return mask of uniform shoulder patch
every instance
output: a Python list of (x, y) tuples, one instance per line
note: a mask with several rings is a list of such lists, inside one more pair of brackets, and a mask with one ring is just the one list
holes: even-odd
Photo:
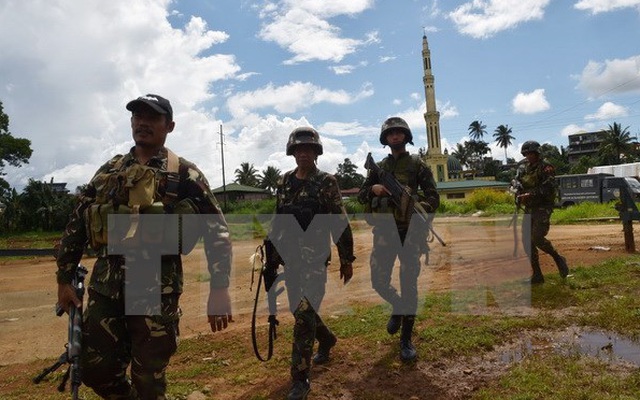
[(555, 170), (553, 166), (554, 165), (548, 164), (543, 167), (543, 171), (548, 174), (553, 174)]

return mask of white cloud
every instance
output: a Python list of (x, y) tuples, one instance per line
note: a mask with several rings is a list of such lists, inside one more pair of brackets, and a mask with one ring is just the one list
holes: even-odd
[(628, 114), (628, 110), (626, 107), (609, 102), (605, 102), (602, 106), (599, 107), (595, 114), (589, 114), (585, 116), (585, 120), (609, 120), (613, 118), (622, 117), (626, 117)]
[(286, 85), (277, 87), (271, 84), (258, 90), (233, 94), (228, 100), (227, 105), (234, 118), (242, 118), (253, 111), (266, 108), (271, 108), (281, 113), (292, 113), (319, 103), (325, 102), (335, 104), (350, 104), (362, 98), (371, 96), (373, 92), (371, 85), (365, 84), (359, 93), (351, 94), (343, 90), (333, 91), (319, 87), (307, 82), (291, 82)]
[(382, 56), (379, 58), (379, 62), (381, 63), (385, 63), (389, 61), (395, 60), (397, 58), (394, 56)]
[(596, 14), (606, 12), (614, 11), (625, 8), (634, 7), (640, 11), (640, 0), (581, 0), (574, 4), (574, 7), (579, 10), (588, 11), (592, 14)]
[[(31, 139), (34, 153), (27, 168), (7, 178), (12, 186), (20, 187), (26, 184), (27, 174), (36, 179), (42, 179), (42, 171), (48, 171), (58, 182), (67, 181), (70, 188), (86, 183), (97, 167), (116, 152), (126, 151), (131, 144), (129, 115), (124, 106), (131, 99), (146, 93), (158, 93), (170, 98), (177, 119), (194, 106), (212, 97), (208, 86), (214, 82), (233, 78), (240, 70), (233, 56), (217, 53), (214, 46), (226, 41), (228, 36), (225, 32), (209, 30), (202, 19), (193, 16), (180, 28), (173, 28), (167, 21), (169, 0), (151, 0), (142, 2), (86, 0), (82, 1), (33, 2), (17, 1), (3, 2), (0, 14), (0, 72), (0, 95), (6, 112), (11, 118), (12, 131), (16, 136)], [(79, 168), (85, 170), (84, 176), (80, 176)], [(179, 123), (179, 129), (188, 128)]]
[(551, 107), (546, 98), (544, 89), (535, 89), (533, 92), (527, 93), (519, 92), (512, 101), (512, 106), (514, 113), (521, 114), (533, 114), (547, 110)]
[(329, 122), (322, 125), (318, 128), (319, 132), (332, 136), (342, 137), (353, 136), (359, 136), (368, 134), (372, 132), (375, 132), (380, 128), (376, 127), (364, 126), (355, 120), (354, 122)]
[(338, 66), (330, 66), (329, 69), (335, 73), (337, 75), (343, 75), (352, 73), (355, 69), (356, 67), (352, 65), (342, 65)]
[(343, 15), (355, 15), (373, 6), (373, 0), (357, 0), (346, 2), (338, 0), (321, 1), (317, 0), (286, 0), (272, 12), (260, 15), (269, 21), (260, 30), (259, 37), (264, 40), (274, 42), (294, 55), (284, 64), (294, 64), (316, 60), (339, 62), (347, 55), (353, 53), (360, 47), (372, 43), (379, 43), (378, 32), (370, 32), (366, 34), (364, 39), (341, 38), (341, 30), (327, 21), (327, 18)]
[(542, 19), (544, 15), (544, 11), (551, 0), (530, 0), (526, 1), (518, 0), (473, 0), (458, 7), (452, 12), (447, 15), (452, 20), (460, 33), (476, 38), (488, 38), (504, 30), (513, 28), (523, 22)]
[(437, 108), (440, 113), (440, 117), (443, 119), (447, 119), (457, 117), (459, 114), (458, 110), (456, 106), (452, 105), (450, 101), (447, 101), (443, 104), (439, 104), (441, 103), (437, 102)]
[(575, 134), (581, 132), (592, 132), (597, 130), (596, 125), (591, 123), (587, 123), (587, 124), (580, 126), (575, 124), (571, 124), (564, 127), (561, 131), (561, 136), (566, 137), (570, 135)]
[(626, 59), (615, 59), (602, 62), (589, 61), (583, 70), (581, 75), (577, 78), (579, 82), (578, 87), (585, 91), (589, 96), (596, 97), (610, 93), (615, 93), (636, 92), (640, 91), (640, 54)]

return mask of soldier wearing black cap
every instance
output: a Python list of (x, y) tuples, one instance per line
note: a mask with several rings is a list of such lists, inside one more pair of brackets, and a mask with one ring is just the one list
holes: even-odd
[(569, 269), (565, 258), (558, 253), (546, 236), (550, 228), (550, 217), (553, 211), (557, 190), (555, 183), (555, 169), (551, 164), (543, 160), (540, 153), (540, 144), (535, 141), (526, 141), (521, 148), (521, 154), (525, 157), (525, 161), (518, 168), (513, 186), (515, 187), (517, 203), (524, 208), (525, 218), (522, 227), (522, 240), (525, 251), (529, 257), (532, 270), (531, 284), (539, 284), (544, 282), (544, 277), (540, 266), (538, 249), (542, 250), (552, 256), (563, 279), (569, 274)]
[[(208, 320), (213, 332), (225, 329), (232, 318), (228, 288), (231, 265), (231, 246), (227, 224), (203, 174), (196, 165), (176, 155), (165, 146), (167, 135), (174, 130), (173, 110), (169, 100), (154, 94), (147, 94), (131, 101), (125, 106), (131, 113), (131, 130), (135, 144), (127, 154), (115, 156), (100, 168), (84, 190), (61, 239), (57, 259), (58, 304), (66, 311), (71, 307), (81, 306), (71, 283), (86, 246), (91, 245), (98, 255), (93, 268), (88, 288), (89, 302), (84, 316), (81, 361), (83, 383), (103, 398), (140, 399), (164, 399), (166, 388), (165, 370), (177, 347), (179, 317), (181, 313), (178, 304), (183, 288), (182, 261), (180, 254), (187, 254), (198, 239), (203, 238), (211, 278), (208, 306)], [(167, 226), (152, 230), (143, 229), (146, 214), (180, 214), (180, 221), (189, 216), (182, 214), (203, 214), (192, 219), (186, 233), (178, 240)], [(147, 251), (166, 243), (176, 249), (178, 253), (164, 253), (156, 259), (146, 257)], [(128, 223), (123, 236), (118, 236), (118, 223), (109, 224), (121, 214), (132, 214), (123, 216)], [(135, 281), (146, 270), (158, 272), (147, 281)], [(158, 297), (145, 297), (146, 289)], [(126, 374), (128, 367), (131, 375), (130, 380)], [(158, 300), (156, 309), (152, 302)]]

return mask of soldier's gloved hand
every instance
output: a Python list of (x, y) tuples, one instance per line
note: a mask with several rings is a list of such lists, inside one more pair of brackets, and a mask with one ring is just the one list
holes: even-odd
[(340, 270), (340, 279), (342, 279), (345, 285), (349, 282), (353, 275), (353, 270), (352, 263), (350, 262), (344, 262), (346, 263), (341, 263)]
[(276, 280), (278, 275), (277, 269), (268, 267), (264, 270), (263, 274), (265, 287), (265, 291), (268, 292), (271, 288)]

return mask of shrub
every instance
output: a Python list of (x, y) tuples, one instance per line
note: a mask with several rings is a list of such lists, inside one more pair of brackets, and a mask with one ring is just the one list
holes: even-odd
[(507, 192), (499, 191), (491, 189), (479, 189), (472, 192), (467, 201), (471, 208), (477, 210), (487, 210), (488, 208), (497, 204), (513, 204), (513, 196)]

